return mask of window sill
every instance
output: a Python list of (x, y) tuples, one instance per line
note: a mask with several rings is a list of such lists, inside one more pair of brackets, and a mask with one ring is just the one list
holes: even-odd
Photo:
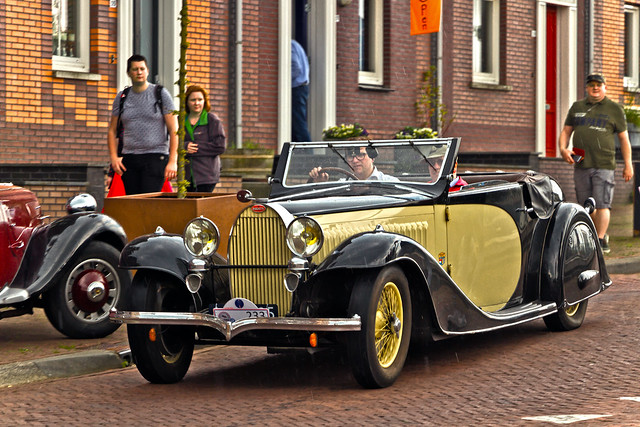
[(640, 87), (632, 86), (625, 86), (624, 89), (625, 92), (632, 93), (640, 93)]
[(392, 92), (396, 90), (388, 87), (378, 85), (364, 84), (359, 84), (358, 86), (360, 90), (372, 91), (383, 92)]
[(498, 91), (512, 91), (513, 87), (509, 85), (493, 84), (487, 83), (471, 82), (470, 84), (470, 88), (474, 89), (478, 89)]
[(93, 81), (101, 81), (101, 75), (99, 74), (86, 73), (82, 72), (60, 71), (56, 71), (54, 70), (53, 74), (55, 78), (70, 79), (82, 80)]

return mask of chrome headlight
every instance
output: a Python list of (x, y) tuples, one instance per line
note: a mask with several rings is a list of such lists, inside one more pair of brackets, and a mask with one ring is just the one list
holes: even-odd
[(219, 243), (219, 232), (217, 227), (210, 219), (203, 217), (199, 217), (189, 222), (185, 228), (183, 235), (185, 248), (192, 254), (199, 257), (206, 257), (211, 255), (217, 250)]
[(294, 220), (287, 228), (286, 240), (288, 248), (296, 255), (302, 257), (309, 257), (315, 254), (321, 249), (324, 239), (322, 229), (318, 223), (313, 219), (309, 217), (301, 217)]

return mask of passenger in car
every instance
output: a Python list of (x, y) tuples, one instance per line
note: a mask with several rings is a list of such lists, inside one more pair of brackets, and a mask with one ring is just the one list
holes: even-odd
[(458, 191), (464, 186), (468, 185), (468, 184), (462, 177), (458, 176), (457, 175), (457, 167), (458, 163), (457, 158), (454, 165), (453, 174), (453, 179), (450, 184), (449, 188), (449, 192), (453, 192)]

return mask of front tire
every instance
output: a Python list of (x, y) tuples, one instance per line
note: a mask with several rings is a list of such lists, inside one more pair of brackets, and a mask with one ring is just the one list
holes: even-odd
[(565, 308), (561, 308), (555, 313), (544, 317), (543, 319), (548, 329), (552, 331), (567, 331), (575, 329), (581, 326), (585, 318), (588, 304), (588, 300), (584, 300), (577, 304)]
[[(179, 382), (186, 374), (190, 365), (194, 349), (195, 333), (194, 328), (185, 326), (127, 324), (128, 337), (133, 359), (141, 375), (151, 383), (167, 384)], [(192, 302), (185, 287), (177, 282), (170, 276), (154, 273), (139, 271), (134, 278), (132, 289), (131, 305), (134, 310), (164, 312), (182, 312), (191, 311)]]
[(58, 283), (43, 296), (44, 310), (47, 317), (55, 329), (69, 337), (77, 339), (102, 338), (114, 332), (120, 325), (110, 321), (108, 316), (110, 309), (123, 300), (130, 286), (130, 275), (127, 271), (118, 269), (119, 251), (114, 247), (106, 243), (98, 241), (92, 241), (72, 258), (64, 270), (61, 278)]
[(354, 333), (347, 343), (347, 350), (353, 373), (359, 384), (367, 388), (380, 388), (392, 385), (400, 374), (407, 356), (411, 336), (412, 314), (409, 285), (406, 277), (400, 268), (393, 266), (380, 270), (378, 274), (366, 274), (358, 278), (354, 286), (349, 305), (349, 316), (357, 314), (362, 318), (362, 330)]

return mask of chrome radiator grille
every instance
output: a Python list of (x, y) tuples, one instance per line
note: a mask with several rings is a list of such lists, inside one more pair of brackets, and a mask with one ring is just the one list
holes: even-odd
[[(292, 296), (286, 289), (284, 285), (284, 277), (287, 272), (287, 264), (291, 257), (291, 253), (286, 246), (285, 237), (286, 229), (281, 217), (272, 209), (267, 206), (265, 211), (257, 213), (250, 208), (244, 210), (237, 219), (230, 236), (228, 252), (229, 257), (231, 296), (246, 298), (257, 304), (278, 304), (278, 315), (282, 316), (290, 310)], [(274, 269), (273, 266), (282, 266)]]

